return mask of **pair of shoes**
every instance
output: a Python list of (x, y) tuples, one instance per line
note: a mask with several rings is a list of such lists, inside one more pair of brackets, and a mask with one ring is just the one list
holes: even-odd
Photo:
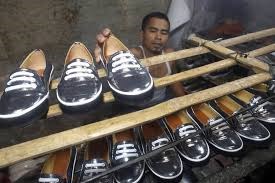
[[(182, 174), (183, 170), (183, 165), (182, 161), (175, 148), (171, 146), (171, 148), (163, 150), (163, 151), (145, 160), (148, 167), (154, 175), (163, 180), (173, 180), (177, 178)], [(166, 145), (167, 145), (173, 141), (167, 128), (166, 128), (164, 119), (160, 119), (141, 126), (138, 129), (141, 145), (144, 154), (149, 153)]]
[[(185, 138), (186, 140), (178, 144), (176, 147), (179, 153), (187, 163), (193, 166), (201, 165), (207, 163), (209, 159), (210, 151), (208, 143), (206, 141), (198, 132), (199, 130), (196, 126), (192, 124), (192, 120), (188, 117), (186, 112), (187, 111), (183, 110), (181, 111), (176, 113), (168, 116), (165, 118), (165, 124), (170, 131), (171, 135), (172, 136), (174, 141), (181, 140), (179, 139)], [(194, 132), (199, 134), (194, 135), (193, 136)]]
[(89, 142), (85, 149), (84, 161), (82, 166), (80, 178), (80, 182), (86, 181), (97, 182), (104, 182), (109, 183), (114, 182), (114, 180), (118, 183), (129, 183), (127, 182), (135, 183), (139, 182), (143, 176), (145, 167), (144, 161), (138, 162), (125, 167), (118, 170), (113, 173), (106, 175), (97, 179), (92, 179), (97, 175), (107, 170), (111, 167), (115, 167), (122, 164), (139, 157), (142, 155), (142, 151), (138, 142), (138, 138), (133, 128), (122, 132), (114, 133), (111, 137), (107, 137), (95, 140)]
[(34, 50), (28, 55), (18, 69), (11, 73), (5, 86), (5, 89), (0, 99), (0, 125), (3, 126), (24, 125), (31, 122), (39, 119), (47, 113), (48, 109), (48, 104), (49, 88), (54, 68), (52, 64), (50, 64), (46, 61), (45, 56), (42, 50)]
[[(108, 84), (113, 93), (115, 98), (122, 103), (134, 105), (138, 101), (146, 100), (152, 96), (153, 90), (153, 80), (149, 73), (139, 62), (122, 42), (112, 35), (103, 43), (101, 60), (107, 73), (107, 78)], [(70, 111), (80, 111), (94, 106), (101, 101), (102, 91), (102, 84), (97, 73), (92, 56), (83, 43), (75, 42), (70, 48), (67, 54), (61, 79), (56, 91), (58, 100), (60, 102), (62, 109)]]
[[(244, 140), (251, 142), (255, 144), (262, 144), (265, 142), (269, 141), (271, 136), (270, 133), (266, 127), (259, 122), (256, 118), (252, 116), (252, 114), (249, 110), (244, 112), (243, 112), (235, 117), (228, 120), (228, 122), (231, 126), (243, 139)], [(229, 117), (237, 113), (244, 108), (228, 96), (224, 96), (222, 97), (214, 100), (209, 103), (217, 112), (225, 118)]]
[(77, 152), (76, 147), (73, 146), (73, 147), (62, 150), (52, 153), (49, 157), (45, 162), (41, 171), (41, 173), (38, 180), (39, 183), (72, 183), (74, 179), (74, 170), (76, 162)]
[[(106, 150), (108, 146), (110, 160), (106, 160), (105, 162), (110, 162), (110, 167), (114, 167), (121, 165), (137, 158), (144, 154), (148, 153), (161, 147), (167, 144), (172, 141), (169, 135), (169, 132), (165, 130), (162, 119), (142, 126), (137, 128), (127, 130), (113, 134), (111, 138), (106, 138), (108, 143), (98, 143), (98, 147), (92, 146), (94, 147), (93, 154), (97, 152), (102, 155), (107, 153), (103, 153), (102, 148)], [(177, 178), (182, 173), (183, 169), (183, 165), (181, 160), (179, 156), (174, 148), (170, 148), (159, 153), (150, 158), (146, 159), (146, 163), (149, 169), (158, 177), (162, 179), (168, 180)], [(142, 178), (144, 174), (145, 168), (145, 161), (142, 160), (138, 162), (122, 168), (114, 172), (113, 176), (108, 174), (109, 182), (113, 181), (112, 176), (117, 183), (126, 183), (131, 182), (135, 183), (139, 182)], [(105, 168), (99, 168), (101, 158), (94, 163), (94, 160), (90, 157), (88, 161), (84, 161), (82, 172), (82, 177), (84, 177), (83, 175), (92, 177), (94, 175), (88, 172), (98, 173), (107, 169), (107, 165)], [(92, 169), (86, 167), (94, 167)], [(97, 181), (102, 181), (102, 178)], [(82, 178), (81, 180), (86, 180)]]
[(208, 104), (204, 103), (203, 103), (191, 107), (187, 109), (187, 113), (190, 118), (194, 121), (198, 128), (199, 128), (204, 131), (203, 132), (205, 136), (208, 141), (217, 151), (226, 155), (238, 155), (240, 154), (243, 147), (243, 142), (239, 135), (233, 130), (225, 120), (224, 118), (211, 108)]

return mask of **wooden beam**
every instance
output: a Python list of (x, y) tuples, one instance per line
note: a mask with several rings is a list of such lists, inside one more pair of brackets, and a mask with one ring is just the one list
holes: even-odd
[[(167, 86), (174, 83), (181, 81), (187, 80), (193, 78), (209, 73), (236, 65), (237, 64), (235, 60), (231, 59), (226, 59), (217, 62), (186, 71), (179, 73), (167, 76), (160, 78), (154, 80), (155, 86), (157, 88)], [(270, 45), (259, 49), (246, 53), (252, 56), (257, 56), (268, 53), (274, 51), (275, 51), (275, 44)], [(53, 104), (55, 105), (50, 106), (47, 116), (47, 118), (48, 118), (63, 114), (58, 104)], [(106, 92), (108, 93), (104, 93), (103, 100), (104, 103), (112, 102), (115, 100), (111, 92)]]
[(100, 121), (95, 123), (54, 134), (5, 148), (0, 149), (0, 168), (31, 158), (37, 157), (43, 155), (71, 146), (79, 144), (118, 132), (144, 124), (147, 122), (163, 117), (183, 109), (187, 107), (223, 96), (266, 81), (271, 79), (270, 73), (260, 73), (234, 81), (208, 89), (181, 97), (175, 98), (154, 106), (146, 109)]
[[(204, 47), (198, 47), (194, 48), (186, 49), (163, 55), (156, 56), (145, 59), (140, 59), (142, 65), (147, 67), (153, 65), (154, 65), (162, 63), (186, 58), (210, 52), (210, 50)], [(275, 35), (275, 28), (271, 28), (253, 33), (251, 33), (233, 38), (232, 38), (218, 42), (216, 43), (218, 44), (226, 47), (247, 42), (269, 36)], [(59, 81), (59, 77), (58, 79), (53, 80), (51, 84), (51, 88), (54, 89), (57, 87)], [(98, 71), (99, 77), (105, 77), (106, 73), (104, 69), (99, 69)]]
[(242, 64), (246, 66), (255, 68), (258, 70), (264, 71), (267, 72), (269, 71), (269, 67), (268, 64), (262, 62), (255, 58), (251, 57), (244, 57), (236, 52), (237, 51), (232, 50), (217, 44), (211, 41), (199, 38), (200, 37), (193, 36), (189, 38), (189, 39), (194, 42), (216, 52), (232, 59), (234, 59)]

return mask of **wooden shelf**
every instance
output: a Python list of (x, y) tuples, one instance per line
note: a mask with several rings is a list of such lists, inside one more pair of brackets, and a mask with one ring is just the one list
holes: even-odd
[[(23, 143), (0, 149), (0, 168), (14, 164), (21, 161), (37, 157), (74, 145), (89, 141), (120, 131), (138, 126), (173, 113), (193, 105), (211, 100), (267, 81), (271, 79), (271, 75), (267, 72), (269, 69), (268, 65), (258, 61), (254, 56), (264, 54), (275, 50), (275, 44), (270, 45), (250, 52), (248, 58), (244, 58), (240, 56), (230, 56), (232, 51), (223, 46), (229, 46), (268, 36), (275, 35), (275, 28), (266, 30), (241, 36), (216, 43), (210, 41), (204, 40), (204, 44), (198, 47), (179, 51), (142, 60), (143, 65), (148, 66), (169, 61), (176, 60), (210, 52), (209, 48), (222, 53), (229, 58), (197, 68), (161, 78), (155, 80), (155, 86), (158, 87), (166, 86), (176, 82), (190, 79), (221, 69), (227, 68), (240, 63), (250, 67), (256, 68), (259, 72), (253, 75), (198, 92), (184, 96), (172, 99), (162, 103), (146, 109), (107, 119), (100, 121), (91, 121), (90, 124), (32, 140)], [(50, 107), (48, 118), (63, 114), (59, 108), (58, 104)], [(104, 103), (113, 102), (114, 98), (110, 92), (104, 94)], [(55, 89), (59, 80), (55, 80), (50, 88)], [(189, 38), (198, 42), (203, 40), (195, 36)], [(105, 76), (104, 70), (99, 70), (100, 76), (103, 77)]]

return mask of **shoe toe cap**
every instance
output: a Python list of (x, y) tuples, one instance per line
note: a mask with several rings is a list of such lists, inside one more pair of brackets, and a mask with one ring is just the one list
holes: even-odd
[(144, 172), (144, 162), (139, 162), (134, 164), (121, 169), (116, 172), (115, 173), (115, 178), (118, 183), (135, 183), (139, 181), (141, 179)]
[(163, 151), (162, 153), (161, 153), (147, 160), (148, 165), (152, 172), (159, 177), (163, 178), (164, 179), (173, 179), (177, 177), (182, 173), (183, 167), (182, 162), (179, 156), (175, 150), (174, 148)]

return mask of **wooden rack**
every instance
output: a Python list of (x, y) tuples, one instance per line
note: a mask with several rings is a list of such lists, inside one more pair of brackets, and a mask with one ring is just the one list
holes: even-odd
[[(155, 106), (116, 117), (96, 122), (90, 124), (32, 140), (4, 148), (0, 149), (0, 168), (8, 166), (24, 160), (33, 158), (75, 145), (103, 137), (121, 131), (138, 126), (173, 113), (193, 105), (211, 100), (270, 80), (269, 67), (268, 65), (258, 60), (254, 57), (275, 51), (275, 43), (247, 53), (249, 57), (243, 57), (227, 47), (265, 37), (275, 35), (275, 28), (265, 30), (248, 34), (218, 42), (214, 42), (202, 39), (193, 35), (188, 38), (200, 46), (197, 47), (178, 51), (141, 60), (143, 66), (149, 66), (161, 63), (190, 57), (211, 52), (219, 53), (225, 59), (217, 62), (193, 69), (172, 75), (156, 79), (154, 81), (157, 88), (169, 85), (179, 81), (187, 80), (193, 78), (209, 73), (239, 64), (254, 69), (256, 74), (201, 91), (184, 96), (171, 99)], [(50, 106), (47, 118), (63, 114), (57, 104)], [(106, 103), (115, 101), (111, 91), (104, 94), (104, 102)], [(52, 82), (51, 89), (56, 89), (59, 80), (57, 79)], [(100, 77), (106, 77), (104, 70), (100, 69), (98, 72)]]

